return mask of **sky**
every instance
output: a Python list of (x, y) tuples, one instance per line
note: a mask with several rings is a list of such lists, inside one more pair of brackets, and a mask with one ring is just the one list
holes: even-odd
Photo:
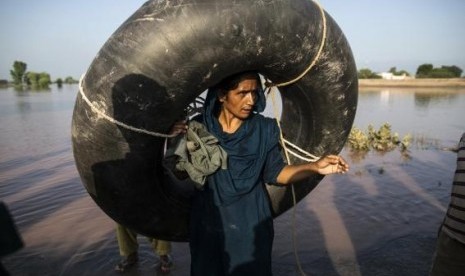
[[(419, 65), (430, 63), (435, 67), (456, 65), (465, 71), (465, 0), (319, 0), (319, 2), (341, 28), (351, 47), (358, 70), (367, 68), (375, 72), (385, 72), (394, 66), (399, 71), (403, 69), (414, 75)], [(50, 73), (52, 80), (71, 76), (77, 80), (85, 72), (102, 46), (116, 29), (146, 1), (144, 0), (82, 0), (78, 1), (56, 0), (0, 0), (0, 79), (11, 79), (9, 72), (16, 60), (26, 62), (28, 71)]]

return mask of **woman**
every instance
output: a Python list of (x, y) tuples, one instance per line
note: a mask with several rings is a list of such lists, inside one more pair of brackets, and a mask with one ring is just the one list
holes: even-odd
[(283, 185), (304, 179), (316, 173), (323, 174), (348, 172), (348, 164), (339, 156), (329, 155), (316, 162), (299, 165), (286, 165), (281, 154), (279, 140), (279, 130), (275, 121), (258, 114), (264, 110), (266, 102), (258, 73), (252, 72), (245, 72), (227, 78), (209, 90), (205, 103), (204, 112), (195, 119), (204, 124), (210, 133), (218, 139), (221, 147), (228, 153), (227, 169), (220, 169), (208, 177), (205, 189), (196, 192), (193, 199), (190, 226), (191, 272), (192, 276), (225, 275), (271, 275), (271, 255), (274, 232), (270, 203), (265, 187), (265, 183)]

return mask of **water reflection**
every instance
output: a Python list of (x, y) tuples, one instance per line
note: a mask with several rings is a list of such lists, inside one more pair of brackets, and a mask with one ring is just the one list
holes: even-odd
[(463, 119), (463, 109), (465, 106), (465, 89), (459, 88), (360, 88), (359, 101), (356, 115), (354, 125), (361, 129), (365, 129), (370, 124), (376, 128), (385, 123), (391, 124), (393, 132), (398, 132), (401, 137), (409, 133), (415, 138), (421, 137), (422, 140), (440, 141), (445, 147), (449, 147), (455, 143), (457, 139), (465, 129), (465, 122)]
[(390, 90), (386, 89), (382, 89), (384, 90), (381, 90), (380, 95), (381, 104), (384, 106), (390, 105), (389, 104), (390, 94)]
[(28, 102), (18, 101), (17, 106), (18, 106), (18, 110), (22, 113), (25, 113), (30, 111), (31, 109), (31, 104)]
[[(449, 90), (426, 93), (413, 89), (372, 89), (361, 91), (354, 125), (364, 130), (369, 123), (377, 128), (388, 121), (401, 137), (410, 132), (421, 147), (410, 149), (411, 159), (406, 159), (398, 149), (388, 152), (351, 152), (346, 148), (342, 154), (350, 160), (352, 170), (347, 175), (326, 177), (321, 185), (298, 205), (296, 215), (297, 226), (291, 231), (296, 231), (304, 271), (312, 275), (337, 275), (350, 270), (362, 275), (384, 275), (390, 271), (394, 275), (413, 275), (404, 272), (415, 271), (415, 275), (427, 275), (437, 228), (443, 217), (444, 208), (450, 192), (450, 186), (441, 183), (451, 183), (455, 157), (451, 152), (439, 150), (441, 145), (455, 146), (465, 127), (463, 113), (465, 102), (465, 91)], [(112, 221), (99, 209), (85, 191), (75, 168), (70, 144), (70, 122), (78, 86), (65, 86), (60, 90), (54, 88), (48, 93), (27, 91), (17, 92), (11, 89), (0, 89), (0, 197), (9, 204), (26, 243), (26, 248), (4, 260), (13, 275), (32, 275), (38, 271), (45, 275), (113, 275), (113, 265), (119, 256)], [(289, 224), (293, 218), (289, 212), (275, 220), (275, 238), (273, 267), (275, 272), (288, 271), (274, 275), (293, 275), (289, 268), (295, 267), (294, 250), (291, 245)], [(188, 245), (175, 243), (173, 252), (177, 265), (173, 275), (189, 275)], [(153, 254), (148, 244), (140, 252), (141, 261), (137, 275), (152, 275)]]
[(421, 108), (428, 108), (430, 104), (437, 104), (443, 102), (450, 103), (458, 98), (458, 94), (456, 93), (440, 92), (433, 93), (435, 92), (415, 92), (414, 95), (415, 102), (415, 106)]

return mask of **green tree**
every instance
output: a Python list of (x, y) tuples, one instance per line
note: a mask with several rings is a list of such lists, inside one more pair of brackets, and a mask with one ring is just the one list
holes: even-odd
[(60, 78), (59, 78), (55, 81), (58, 87), (61, 88), (63, 84), (63, 80)]
[(40, 74), (39, 72), (39, 78), (38, 83), (39, 89), (49, 89), (49, 86), (51, 82), (51, 79), (50, 74), (49, 74), (45, 72), (41, 72)]
[(417, 68), (416, 77), (419, 78), (428, 78), (430, 74), (433, 69), (433, 65), (431, 64), (422, 64)]
[(38, 73), (34, 72), (27, 72), (26, 75), (26, 82), (28, 86), (29, 87), (33, 89), (48, 89), (51, 82), (51, 79), (49, 74), (45, 72)]
[(409, 76), (411, 75), (405, 70), (403, 70), (397, 71), (397, 68), (395, 67), (391, 67), (389, 71), (391, 73), (396, 76), (400, 76), (404, 75)]
[(434, 68), (432, 64), (424, 64), (418, 67), (416, 77), (419, 78), (456, 78), (460, 77), (462, 73), (462, 69), (454, 65), (452, 66), (442, 66), (439, 68)]
[(463, 71), (462, 70), (462, 69), (454, 65), (452, 66), (442, 66), (441, 68), (446, 70), (452, 73), (454, 77), (459, 78), (461, 77)]
[(402, 70), (396, 73), (400, 76), (404, 75), (409, 76), (410, 76), (410, 72), (409, 74), (406, 70)]
[(37, 89), (38, 87), (38, 83), (39, 77), (37, 73), (29, 71), (25, 75), (25, 82), (28, 87), (32, 87), (33, 89)]
[(358, 70), (358, 78), (361, 79), (377, 79), (381, 78), (380, 76), (373, 72), (369, 69), (365, 68)]
[(446, 69), (442, 68), (435, 68), (429, 73), (428, 77), (431, 78), (455, 78), (454, 73)]
[(74, 77), (69, 76), (65, 78), (64, 82), (67, 84), (73, 84), (79, 82), (76, 80), (72, 78)]
[(16, 86), (20, 86), (23, 84), (25, 73), (27, 69), (27, 64), (21, 61), (14, 61), (13, 68), (14, 69), (10, 70), (10, 74), (13, 80), (14, 85)]

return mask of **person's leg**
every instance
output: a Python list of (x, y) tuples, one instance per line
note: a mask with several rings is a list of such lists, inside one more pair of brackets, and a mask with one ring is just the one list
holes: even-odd
[(171, 252), (171, 242), (162, 240), (152, 239), (154, 238), (149, 238), (149, 240), (155, 253), (160, 257), (160, 268), (162, 272), (169, 272), (173, 263), (172, 264), (171, 256), (169, 255)]
[(149, 238), (149, 240), (155, 253), (156, 253), (160, 256), (169, 255), (171, 252), (171, 242), (162, 240), (152, 239), (154, 238)]
[(122, 256), (128, 256), (132, 254), (137, 253), (138, 247), (137, 234), (131, 230), (119, 224), (117, 224), (117, 226), (116, 231), (120, 254)]
[(119, 224), (117, 224), (116, 230), (116, 234), (119, 247), (119, 254), (123, 257), (121, 261), (116, 265), (115, 270), (123, 272), (135, 264), (138, 260), (138, 247), (139, 247), (137, 239), (137, 234), (131, 230)]
[(434, 256), (433, 263), (430, 274), (432, 276), (446, 275), (451, 276), (461, 276), (465, 275), (465, 245), (456, 240), (451, 238), (445, 233), (441, 231), (438, 238), (436, 251)]

